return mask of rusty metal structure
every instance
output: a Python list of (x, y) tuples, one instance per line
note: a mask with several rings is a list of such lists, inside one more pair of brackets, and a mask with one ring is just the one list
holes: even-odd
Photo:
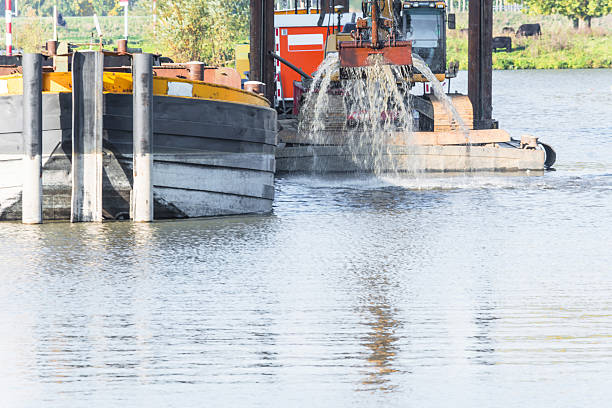
[(339, 41), (338, 46), (341, 67), (359, 67), (368, 65), (368, 58), (374, 55), (381, 55), (385, 64), (407, 66), (412, 65), (411, 41), (398, 41), (396, 34), (395, 23), (389, 12), (389, 7), (386, 0), (367, 0), (363, 2), (364, 17), (356, 20), (356, 29), (351, 32), (352, 41)]
[[(237, 88), (241, 88), (241, 77), (233, 68), (208, 66), (203, 62), (195, 61), (184, 63), (176, 63), (160, 55), (153, 55), (153, 71), (155, 76), (170, 78), (186, 79)], [(46, 42), (42, 57), (42, 69), (44, 73), (55, 72), (71, 72), (71, 63), (75, 48), (84, 44), (72, 44), (50, 40)], [(104, 65), (104, 71), (130, 73), (132, 69), (132, 58), (135, 53), (139, 53), (139, 49), (129, 49), (127, 39), (118, 39), (116, 50), (100, 50), (105, 54)], [(13, 55), (11, 56), (0, 56), (0, 76), (22, 74), (22, 55)], [(96, 42), (93, 46), (100, 46)]]

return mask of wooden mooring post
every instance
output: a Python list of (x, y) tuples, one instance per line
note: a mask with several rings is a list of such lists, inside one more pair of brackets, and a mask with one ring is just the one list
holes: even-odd
[(149, 222), (154, 220), (152, 171), (153, 173), (153, 83), (152, 54), (145, 53), (143, 54), (134, 54), (133, 59), (133, 186), (131, 200), (131, 218), (137, 222)]
[(102, 221), (102, 174), (103, 170), (102, 153), (103, 127), (103, 73), (104, 57), (103, 53), (96, 51), (74, 52), (72, 63), (72, 179), (71, 222), (81, 222)]
[(274, 0), (250, 0), (250, 41), (251, 47), (249, 55), (250, 65), (250, 71), (249, 80), (262, 82), (266, 85), (265, 92), (265, 97), (273, 104), (276, 90), (275, 81), (275, 62), (272, 56), (268, 55), (270, 51), (275, 52), (274, 4)]
[(43, 196), (42, 185), (42, 54), (24, 54), (22, 59), (23, 79), (23, 125), (22, 129), (23, 151), (23, 179), (22, 202), (22, 224), (37, 224), (42, 223), (42, 200)]
[(469, 7), (468, 73), (468, 94), (473, 107), (474, 129), (489, 129), (497, 127), (497, 122), (492, 119), (492, 50), (491, 46), (492, 40), (493, 4), (492, 0), (469, 0)]

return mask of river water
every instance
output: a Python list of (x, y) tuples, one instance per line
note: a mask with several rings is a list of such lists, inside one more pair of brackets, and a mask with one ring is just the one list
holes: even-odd
[[(612, 70), (494, 72), (494, 116), (516, 137), (530, 132), (557, 148), (556, 172), (534, 175), (433, 177), (390, 179), (283, 176), (278, 181), (274, 215), (196, 220), (135, 225), (128, 222), (81, 225), (50, 223), (40, 226), (0, 223), (0, 407), (163, 407), (408, 406), (429, 407), (452, 406), (553, 407), (608, 406), (612, 392)], [(463, 71), (451, 89), (466, 90), (466, 77)]]

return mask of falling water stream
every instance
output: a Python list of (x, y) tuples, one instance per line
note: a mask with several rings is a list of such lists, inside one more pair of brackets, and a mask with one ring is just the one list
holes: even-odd
[(414, 66), (418, 69), (420, 73), (424, 75), (431, 84), (434, 94), (438, 100), (442, 102), (442, 105), (446, 111), (451, 123), (455, 123), (461, 132), (465, 134), (466, 139), (469, 143), (469, 132), (463, 120), (453, 104), (451, 99), (444, 91), (442, 85), (426, 63), (418, 54), (414, 53), (412, 56)]
[[(413, 114), (409, 96), (410, 86), (408, 67), (385, 64), (380, 55), (373, 55), (369, 57), (367, 66), (361, 67), (343, 68), (341, 78), (338, 54), (330, 53), (320, 65), (314, 77), (301, 112), (299, 133), (308, 140), (313, 149), (316, 170), (325, 172), (325, 161), (317, 161), (317, 153), (316, 146), (338, 146), (341, 155), (347, 155), (358, 169), (372, 172), (377, 175), (384, 173), (397, 173), (399, 166), (397, 147), (401, 145), (403, 154), (413, 145)], [(413, 54), (414, 66), (431, 82), (434, 93), (448, 114), (452, 124), (456, 124), (456, 129), (469, 137), (466, 126), (449, 98), (444, 92), (441, 84), (426, 64), (418, 55)]]
[(398, 169), (398, 161), (394, 160), (393, 147), (398, 145), (405, 146), (411, 144), (413, 123), (411, 108), (408, 99), (410, 84), (408, 80), (409, 73), (406, 67), (386, 65), (380, 55), (373, 55), (368, 58), (369, 66), (354, 68), (345, 68), (345, 79), (341, 82), (344, 90), (343, 100), (347, 119), (346, 124), (347, 141), (353, 160), (361, 168), (372, 170), (375, 174), (388, 173), (396, 173)]

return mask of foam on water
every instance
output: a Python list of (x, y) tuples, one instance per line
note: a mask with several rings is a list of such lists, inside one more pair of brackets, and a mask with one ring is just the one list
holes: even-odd
[(309, 175), (294, 175), (281, 179), (279, 184), (284, 186), (288, 184), (304, 186), (309, 188), (324, 189), (339, 189), (372, 190), (396, 187), (407, 190), (423, 191), (430, 190), (462, 190), (527, 188), (544, 188), (553, 187), (550, 183), (537, 176), (541, 173), (533, 172), (518, 172), (514, 173), (504, 173), (504, 176), (494, 173), (466, 173), (424, 174), (414, 175), (402, 173), (398, 174), (369, 175), (365, 174), (358, 177), (354, 175), (333, 173), (325, 175), (321, 174), (317, 176)]

